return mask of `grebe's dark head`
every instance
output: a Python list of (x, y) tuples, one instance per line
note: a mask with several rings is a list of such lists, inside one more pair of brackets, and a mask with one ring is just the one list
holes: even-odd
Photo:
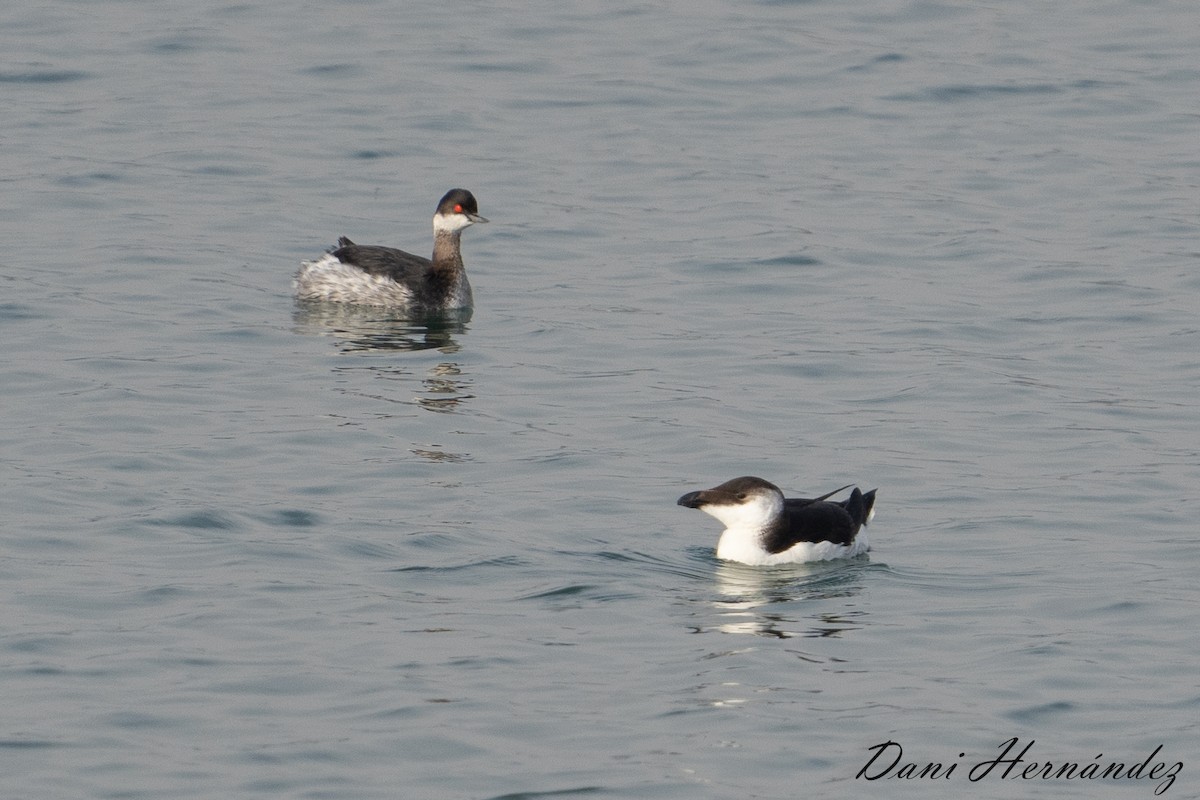
[(457, 188), (450, 191), (440, 200), (433, 219), (435, 232), (458, 232), (475, 223), (487, 223), (487, 219), (479, 215), (476, 198), (468, 190)]

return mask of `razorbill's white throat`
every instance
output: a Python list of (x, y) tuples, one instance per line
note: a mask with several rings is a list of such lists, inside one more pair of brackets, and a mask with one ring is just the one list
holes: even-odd
[(778, 487), (760, 478), (747, 476), (733, 479), (711, 489), (691, 492), (679, 498), (678, 505), (699, 509), (721, 521), (726, 527), (719, 539), (716, 552), (718, 558), (757, 566), (798, 563), (853, 557), (870, 550), (865, 531), (859, 531), (873, 518), (876, 489), (863, 493), (856, 486), (845, 501), (828, 501), (829, 497), (851, 486), (846, 486), (817, 498), (785, 498)]

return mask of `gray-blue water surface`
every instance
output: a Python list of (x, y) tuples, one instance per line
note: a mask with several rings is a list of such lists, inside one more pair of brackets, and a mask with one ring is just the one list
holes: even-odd
[[(959, 798), (1200, 797), (1197, 486), (1200, 482), (1199, 24), (1193, 3), (688, 2), (487, 4), (142, 2), (8, 4), (0, 14), (0, 231), (2, 579), (0, 769), (8, 798)], [(340, 236), (427, 252), (435, 200), (458, 184), (473, 190), (491, 224), (466, 231), (463, 247), (479, 305), (468, 323), (429, 329), (376, 312), (295, 307), (290, 275)], [(760, 571), (715, 561), (716, 521), (673, 504), (681, 493), (748, 472), (806, 494), (853, 482), (880, 490), (869, 558)], [(1146, 762), (1137, 777), (1086, 778), (1087, 765)], [(1032, 762), (1078, 765), (1075, 777), (1017, 777)], [(980, 770), (1014, 738), (1025, 760)], [(905, 762), (943, 772), (898, 778)]]

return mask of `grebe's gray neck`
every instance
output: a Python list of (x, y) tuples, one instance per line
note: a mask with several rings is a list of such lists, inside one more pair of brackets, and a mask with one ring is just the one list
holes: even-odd
[(435, 236), (432, 260), (435, 269), (463, 270), (464, 266), (460, 248), (461, 230), (442, 230), (435, 230)]

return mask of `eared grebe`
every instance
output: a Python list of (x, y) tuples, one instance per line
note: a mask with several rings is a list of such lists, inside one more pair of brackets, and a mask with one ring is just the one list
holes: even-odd
[(702, 510), (727, 525), (719, 539), (716, 552), (717, 558), (759, 566), (829, 560), (856, 556), (869, 550), (866, 534), (859, 531), (873, 518), (876, 489), (864, 494), (855, 486), (848, 500), (830, 503), (827, 498), (851, 486), (846, 486), (814, 499), (785, 499), (780, 489), (765, 480), (755, 477), (739, 477), (708, 490), (692, 492), (679, 498), (678, 505)]
[(461, 231), (470, 225), (489, 221), (478, 214), (476, 197), (464, 189), (452, 189), (440, 200), (433, 219), (435, 237), (432, 260), (389, 247), (357, 245), (344, 236), (339, 238), (337, 247), (316, 260), (304, 262), (295, 279), (294, 286), (297, 299), (329, 301), (388, 307), (419, 313), (472, 308), (473, 299), (460, 251)]

